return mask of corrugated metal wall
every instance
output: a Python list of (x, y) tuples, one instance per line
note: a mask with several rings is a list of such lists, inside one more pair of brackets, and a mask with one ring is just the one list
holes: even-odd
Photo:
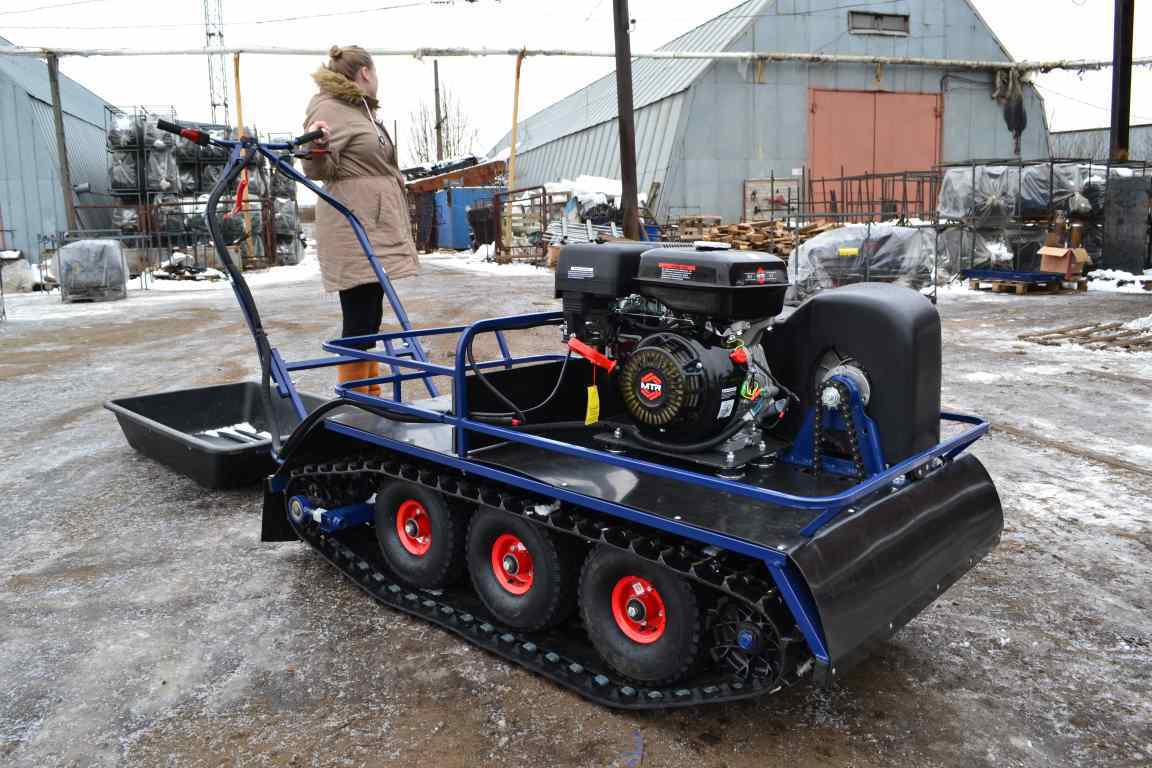
[[(575, 177), (582, 174), (619, 178), (619, 134), (616, 121), (612, 120), (554, 141), (518, 156), (516, 186), (521, 186)], [(679, 93), (635, 111), (638, 189), (645, 194), (653, 180), (663, 180), (670, 160), (685, 94)]]
[[(1073, 131), (1055, 132), (1051, 134), (1052, 157), (1106, 161), (1110, 153), (1110, 128), (1101, 128)], [(1152, 161), (1152, 124), (1130, 126), (1129, 156), (1131, 160)]]
[[(54, 125), (47, 84), (46, 64), (40, 60), (21, 60), (5, 57), (0, 62), (0, 216), (3, 220), (5, 247), (22, 250), (32, 262), (38, 260), (41, 235), (53, 235), (67, 227), (59, 179)], [(107, 191), (107, 169), (103, 120), (104, 102), (71, 80), (61, 77), (61, 89), (65, 110), (64, 121), (73, 184), (89, 183), (94, 193), (79, 195), (79, 203), (106, 203), (112, 199), (100, 193)], [(109, 212), (81, 212), (81, 224), (87, 228), (106, 228), (110, 219)]]
[[(644, 192), (653, 179), (664, 181), (656, 212), (660, 219), (689, 212), (718, 214), (731, 221), (741, 217), (743, 179), (792, 176), (792, 170), (809, 165), (808, 118), (811, 89), (850, 90), (943, 94), (941, 160), (1012, 157), (1014, 142), (1003, 121), (1001, 107), (991, 98), (993, 77), (988, 73), (953, 73), (937, 68), (773, 63), (760, 67), (744, 62), (711, 62), (676, 99), (676, 108), (667, 110), (667, 119), (678, 121), (654, 133), (666, 146), (655, 152), (655, 166), (642, 155), (641, 124), (649, 131), (654, 105), (637, 110), (639, 189)], [(849, 4), (839, 0), (778, 0), (722, 17), (727, 25), (742, 16), (748, 26), (733, 37), (726, 50), (814, 52), (1010, 61), (999, 41), (967, 0), (894, 0), (890, 2)], [(617, 172), (616, 120), (612, 119), (528, 150), (518, 157), (518, 187), (585, 173), (614, 176)], [(848, 31), (849, 6), (862, 10), (909, 15), (911, 33), (906, 36), (859, 34)], [(1048, 157), (1048, 134), (1042, 101), (1031, 86), (1025, 88), (1025, 107), (1030, 121), (1021, 139), (1021, 156), (1027, 159)], [(566, 99), (532, 119), (546, 125), (570, 112)], [(637, 69), (634, 75), (638, 92), (644, 87)]]

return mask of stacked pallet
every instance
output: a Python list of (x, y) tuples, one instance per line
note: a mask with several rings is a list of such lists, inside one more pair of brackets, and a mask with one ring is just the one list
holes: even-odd
[(709, 241), (727, 243), (737, 250), (758, 250), (786, 256), (798, 245), (813, 236), (837, 227), (837, 224), (807, 225), (795, 230), (780, 221), (755, 221), (731, 225), (720, 225), (707, 228), (700, 239)]
[(723, 219), (719, 216), (707, 215), (683, 216), (677, 222), (679, 240), (697, 240), (704, 239), (707, 231), (719, 225)]

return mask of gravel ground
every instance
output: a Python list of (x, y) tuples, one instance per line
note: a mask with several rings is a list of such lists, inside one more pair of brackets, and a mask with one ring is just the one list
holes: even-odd
[[(252, 378), (257, 372), (251, 344), (228, 289), (137, 292), (115, 305), (61, 306), (45, 295), (8, 297), (9, 321), (0, 326), (0, 530), (0, 763), (15, 766), (423, 765), (648, 766), (1144, 766), (1152, 764), (1152, 504), (1152, 356), (1043, 347), (1015, 340), (1018, 333), (1088, 320), (1128, 320), (1152, 312), (1148, 297), (1125, 295), (1009, 296), (950, 291), (941, 304), (945, 333), (945, 404), (991, 418), (996, 428), (973, 451), (988, 465), (1004, 500), (1005, 540), (992, 556), (829, 692), (806, 685), (757, 702), (665, 713), (633, 714), (603, 710), (415, 620), (375, 606), (304, 545), (259, 543), (259, 497), (253, 492), (209, 492), (132, 452), (101, 403), (108, 398)], [(398, 287), (417, 326), (552, 307), (550, 276), (458, 271), (440, 260)], [(338, 335), (338, 308), (313, 279), (260, 281), (255, 290), (274, 338), (289, 358), (315, 355), (317, 340)], [(307, 377), (304, 389), (328, 392), (331, 373)], [(557, 341), (545, 331), (528, 344), (544, 350)]]

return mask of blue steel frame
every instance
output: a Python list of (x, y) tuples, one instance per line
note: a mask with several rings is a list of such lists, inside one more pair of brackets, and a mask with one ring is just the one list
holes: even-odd
[[(884, 467), (850, 489), (826, 497), (799, 496), (745, 484), (732, 480), (576, 445), (468, 418), (466, 377), (473, 368), (504, 367), (563, 360), (562, 354), (512, 356), (503, 333), (562, 323), (562, 312), (539, 312), (483, 320), (463, 325), (414, 330), (384, 269), (375, 256), (365, 232), (352, 211), (298, 172), (280, 153), (293, 149), (294, 144), (261, 144), (248, 138), (233, 142), (213, 142), (232, 148), (229, 164), (242, 162), (246, 149), (261, 153), (281, 172), (310, 189), (348, 219), (402, 327), (401, 331), (337, 339), (323, 344), (323, 349), (334, 356), (287, 362), (271, 347), (271, 378), (280, 397), (289, 398), (300, 419), (308, 415), (290, 373), (361, 360), (377, 361), (389, 367), (389, 375), (347, 382), (335, 388), (338, 395), (351, 402), (374, 406), (454, 428), (453, 453), (436, 451), (326, 418), (324, 425), (333, 432), (565, 502), (575, 504), (659, 530), (759, 559), (766, 564), (818, 663), (830, 664), (818, 613), (802, 577), (787, 555), (791, 547), (768, 548), (748, 541), (616, 503), (578, 493), (470, 459), (470, 434), (479, 434), (737, 495), (770, 505), (820, 511), (818, 517), (797, 535), (809, 538), (843, 511), (879, 492), (901, 488), (909, 473), (957, 456), (988, 431), (989, 423), (975, 416), (942, 412), (941, 420), (968, 425), (965, 430), (896, 465)], [(452, 408), (445, 412), (402, 401), (402, 383), (421, 380), (432, 397), (439, 394), (433, 379), (446, 376), (452, 380)], [(429, 362), (420, 339), (457, 334), (455, 363), (450, 366)], [(466, 354), (477, 334), (494, 333), (502, 357), (469, 365)], [(330, 525), (335, 529), (364, 518), (367, 510), (358, 506), (330, 512)], [(375, 383), (392, 385), (392, 398), (359, 393), (356, 388)], [(250, 307), (239, 285), (233, 286), (248, 324), (252, 329), (254, 306)], [(383, 344), (383, 351), (349, 346), (362, 343)], [(284, 490), (274, 482), (272, 491)]]

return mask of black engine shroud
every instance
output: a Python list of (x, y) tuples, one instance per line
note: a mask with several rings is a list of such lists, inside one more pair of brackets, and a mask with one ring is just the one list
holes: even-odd
[(737, 396), (743, 373), (731, 360), (728, 349), (671, 333), (658, 333), (647, 337), (631, 352), (619, 370), (619, 388), (625, 408), (642, 430), (660, 436), (671, 433), (677, 440), (688, 441), (707, 437), (722, 430), (737, 415)]

